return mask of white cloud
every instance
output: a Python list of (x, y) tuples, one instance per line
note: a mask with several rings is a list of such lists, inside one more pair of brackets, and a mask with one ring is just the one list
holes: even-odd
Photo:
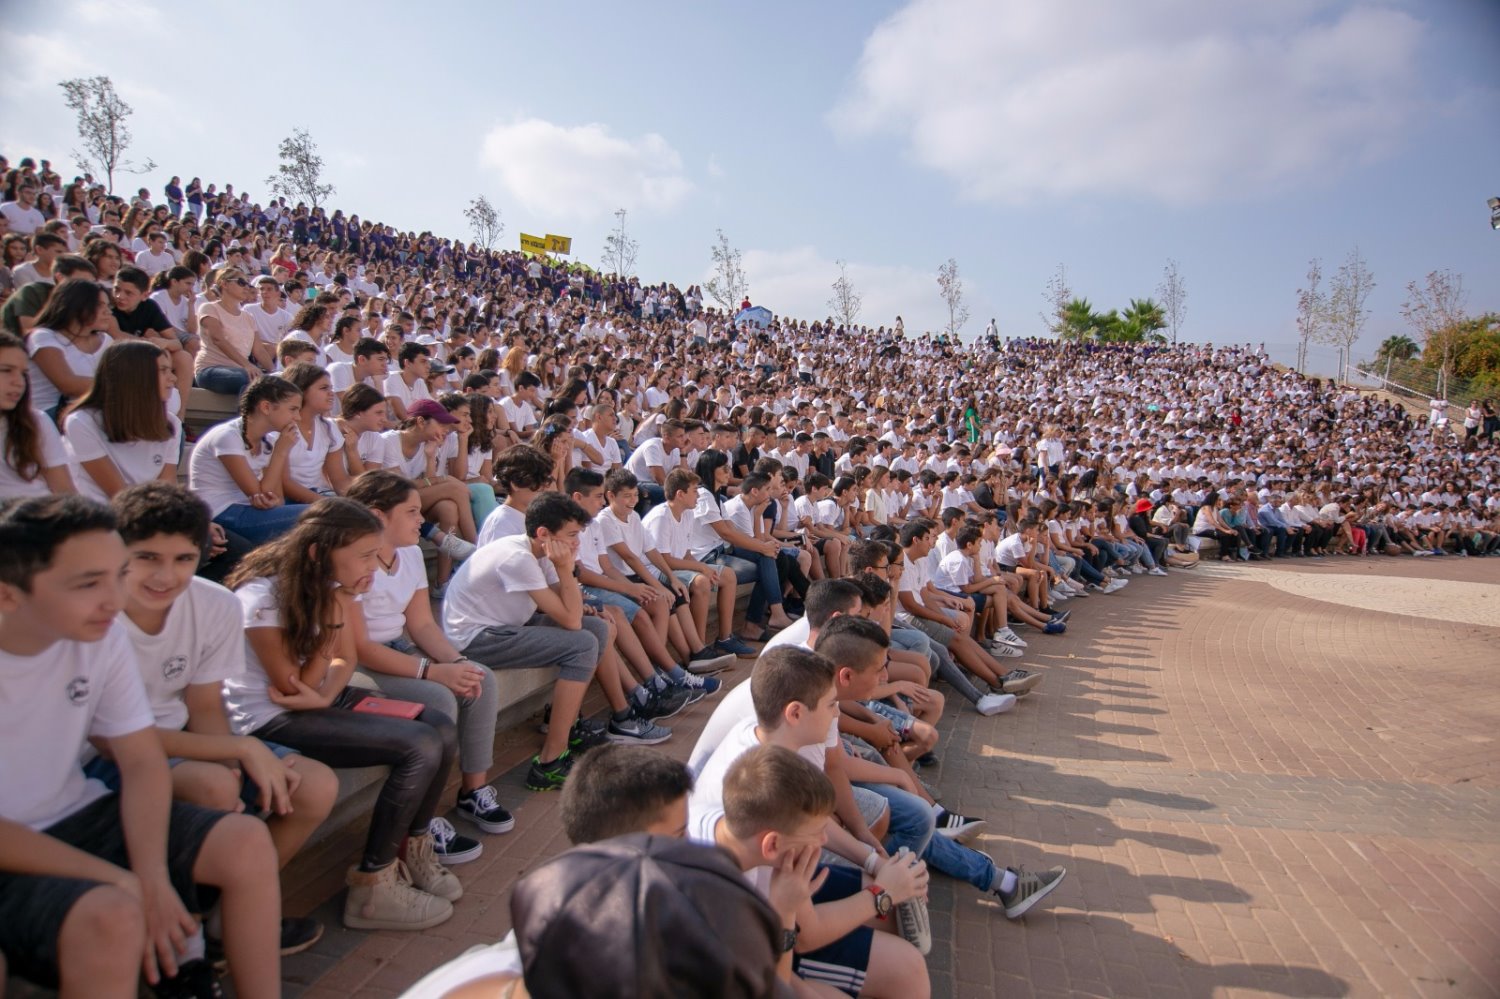
[(1103, 195), (1188, 203), (1280, 189), (1309, 178), (1327, 177), (1395, 149), (1419, 107), (1416, 60), (1425, 27), (1405, 12), (1366, 3), (1335, 10), (1328, 1), (1262, 0), (1245, 4), (1203, 3), (1199, 0), (1076, 0), (1041, 4), (1030, 0), (914, 0), (869, 35), (849, 92), (829, 117), (836, 130), (852, 135), (893, 133), (906, 140), (916, 161), (951, 176), (968, 198), (1016, 202), (1035, 196)]
[[(744, 250), (742, 263), (748, 278), (751, 301), (780, 315), (810, 321), (831, 315), (832, 284), (839, 276), (837, 261), (822, 256), (812, 245), (779, 250)], [(892, 325), (899, 314), (909, 332), (941, 329), (947, 319), (936, 285), (936, 273), (902, 265), (886, 265), (849, 262), (848, 277), (863, 300), (858, 322), (872, 327)]]
[(694, 187), (684, 174), (681, 156), (661, 135), (652, 132), (633, 139), (615, 136), (601, 123), (565, 127), (537, 118), (527, 118), (493, 128), (482, 140), (480, 162), (496, 172), (509, 193), (528, 210), (552, 217), (583, 219), (602, 217), (623, 206), (632, 211), (663, 211), (675, 207)]

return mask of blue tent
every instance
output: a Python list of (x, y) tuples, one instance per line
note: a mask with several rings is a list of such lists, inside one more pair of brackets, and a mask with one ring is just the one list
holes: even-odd
[(767, 308), (760, 306), (753, 306), (739, 312), (734, 318), (736, 323), (751, 323), (762, 329), (767, 328), (773, 320), (773, 313)]

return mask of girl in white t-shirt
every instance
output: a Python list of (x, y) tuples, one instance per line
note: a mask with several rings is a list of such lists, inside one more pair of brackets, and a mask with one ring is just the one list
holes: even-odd
[[(189, 485), (209, 506), (216, 523), (256, 545), (285, 534), (305, 508), (302, 504), (287, 504), (283, 482), (291, 449), (301, 438), (297, 422), (302, 395), (293, 384), (277, 376), (264, 376), (251, 382), (239, 401), (240, 417), (209, 429), (195, 444), (189, 463)], [(269, 439), (274, 432), (279, 434), (273, 444)]]
[(351, 618), (359, 662), (357, 673), (390, 697), (419, 702), (457, 721), (461, 778), (457, 810), (492, 835), (509, 831), (515, 821), (499, 804), (489, 784), (500, 696), (493, 670), (470, 661), (450, 643), (433, 615), (424, 558), (418, 545), (423, 519), (420, 496), (411, 480), (386, 469), (363, 473), (350, 487), (348, 497), (370, 509), (383, 526), (373, 583), (357, 605), (359, 612)]
[(78, 469), (76, 484), (82, 494), (106, 503), (123, 488), (147, 481), (175, 482), (182, 445), (182, 427), (176, 416), (165, 409), (176, 381), (170, 357), (160, 348), (144, 340), (134, 339), (112, 343), (103, 353), (91, 389), (72, 408), (63, 421), (68, 449)]
[[(344, 922), (354, 929), (426, 929), (448, 920), (463, 887), (440, 862), (431, 826), (457, 748), (453, 720), (425, 706), (412, 718), (361, 710), (372, 692), (348, 685), (357, 661), (358, 600), (372, 585), (382, 543), (382, 525), (370, 511), (354, 501), (334, 497), (313, 503), (289, 533), (249, 554), (228, 581), (240, 600), (246, 643), (246, 669), (237, 677), (224, 681), (224, 701), (233, 731), (281, 744), (335, 768), (386, 766), (391, 767), (375, 804), (359, 865), (349, 873)], [(471, 841), (467, 845), (475, 856), (481, 848)]]
[(66, 451), (56, 427), (41, 411), (32, 407), (26, 374), (28, 363), (25, 347), (21, 339), (0, 329), (0, 499), (75, 492)]
[(110, 341), (110, 336), (97, 330), (110, 314), (109, 295), (97, 283), (86, 278), (70, 278), (57, 285), (36, 317), (36, 323), (27, 337), (27, 350), (31, 357), (30, 375), (33, 406), (56, 419), (64, 399), (81, 397), (89, 390), (101, 354)]
[(289, 454), (284, 485), (288, 500), (299, 503), (311, 503), (321, 496), (346, 494), (351, 478), (345, 455), (345, 435), (331, 416), (337, 402), (328, 373), (318, 365), (300, 362), (283, 371), (282, 376), (302, 391), (302, 404), (298, 415), (299, 439)]

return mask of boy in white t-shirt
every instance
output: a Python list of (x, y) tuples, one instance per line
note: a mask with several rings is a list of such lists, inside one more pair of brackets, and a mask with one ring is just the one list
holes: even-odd
[[(142, 971), (153, 986), (167, 976), (201, 982), (213, 972), (203, 960), (181, 963), (186, 939), (196, 931), (197, 884), (219, 888), (226, 926), (225, 946), (237, 995), (279, 996), (280, 963), (277, 941), (280, 895), (275, 852), (263, 822), (171, 801), (171, 776), (126, 629), (115, 619), (124, 602), (121, 580), (127, 557), (110, 508), (74, 495), (14, 500), (0, 510), (0, 722), (10, 745), (26, 749), (25, 766), (0, 767), (0, 950), (9, 971), (72, 995), (134, 997)], [(118, 795), (85, 776), (78, 759), (92, 739), (107, 748), (122, 776)]]
[[(173, 799), (222, 811), (245, 810), (264, 814), (283, 869), (330, 812), (339, 791), (336, 775), (325, 765), (253, 737), (232, 735), (223, 706), (221, 682), (244, 671), (240, 602), (228, 589), (194, 575), (209, 540), (209, 513), (203, 502), (176, 484), (150, 482), (122, 490), (112, 502), (127, 553), (124, 612), (120, 618), (135, 653), (162, 744), (171, 764)], [(281, 949), (284, 956), (307, 949), (322, 936), (322, 925), (310, 918), (282, 919)], [(120, 774), (113, 762), (97, 756), (84, 771), (115, 790)]]

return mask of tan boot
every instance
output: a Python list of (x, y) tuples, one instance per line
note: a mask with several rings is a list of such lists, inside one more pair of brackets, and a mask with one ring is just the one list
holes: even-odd
[(423, 930), (439, 925), (452, 917), (453, 909), (449, 901), (415, 887), (404, 864), (397, 861), (376, 872), (362, 872), (357, 867), (350, 870), (346, 878), (348, 888), (344, 914), (344, 924), (351, 929)]
[(432, 835), (428, 833), (419, 836), (411, 836), (407, 841), (404, 859), (414, 885), (421, 890), (452, 902), (456, 901), (463, 896), (462, 883), (437, 859)]

